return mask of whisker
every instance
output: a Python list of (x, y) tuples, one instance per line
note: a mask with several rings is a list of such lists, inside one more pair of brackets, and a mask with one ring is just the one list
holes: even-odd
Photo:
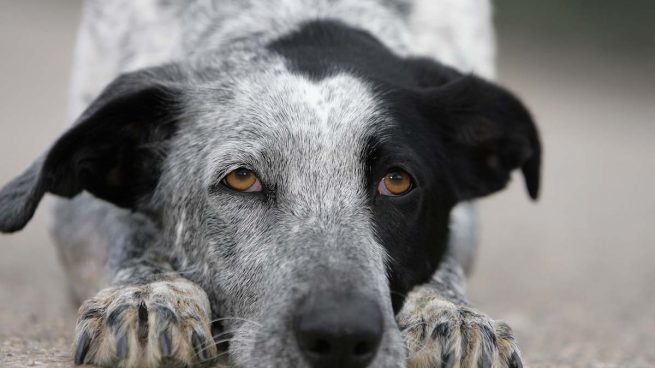
[[(214, 341), (214, 345), (218, 345), (225, 342), (230, 342), (234, 340), (233, 338), (228, 338), (230, 339), (224, 339), (216, 341)], [(211, 348), (212, 344), (210, 342), (209, 344), (196, 352), (197, 355)], [(235, 341), (244, 342), (255, 342), (255, 340), (245, 339), (239, 339)], [(217, 356), (222, 354), (227, 352), (222, 352), (224, 353), (219, 353)]]
[(406, 299), (407, 298), (407, 294), (399, 293), (401, 292), (391, 291), (391, 294), (394, 294), (402, 297)]
[(421, 322), (417, 322), (410, 325), (402, 328), (403, 331), (409, 330), (419, 326), (424, 325), (427, 323), (423, 321), (419, 321)]
[(263, 333), (261, 332), (256, 330), (252, 330), (236, 329), (237, 330), (224, 331), (212, 336), (215, 339), (225, 335), (232, 334), (239, 331), (243, 331), (249, 334), (257, 335), (261, 335)]
[(263, 326), (259, 323), (255, 321), (244, 318), (236, 317), (221, 317), (223, 318), (218, 318), (214, 320), (210, 321), (210, 325), (212, 323), (224, 321), (233, 320), (241, 321), (251, 323), (261, 327)]
[[(226, 339), (222, 339), (215, 342), (217, 345), (226, 342), (230, 342), (234, 340), (233, 338), (230, 338)], [(257, 340), (251, 339), (239, 339), (235, 341), (244, 342), (254, 342)]]
[(217, 334), (212, 336), (213, 339), (215, 339), (225, 335), (231, 334), (235, 332), (237, 332), (237, 330), (229, 330), (231, 331), (227, 331), (221, 332)]
[[(214, 361), (219, 358), (229, 353), (226, 351), (221, 353), (220, 353), (213, 357), (199, 361), (199, 364), (201, 364)], [(221, 366), (217, 366), (216, 368), (221, 368)]]

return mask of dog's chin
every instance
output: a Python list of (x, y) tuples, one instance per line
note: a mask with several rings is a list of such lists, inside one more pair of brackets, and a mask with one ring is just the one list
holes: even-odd
[[(229, 367), (242, 368), (287, 367), (312, 368), (301, 355), (298, 347), (298, 343), (290, 331), (289, 326), (277, 326), (273, 324), (266, 326), (256, 324), (252, 322), (244, 322), (238, 327), (230, 340), (228, 356)], [(395, 323), (386, 331), (376, 357), (369, 367), (374, 368), (398, 368), (406, 366), (406, 348), (401, 334)]]

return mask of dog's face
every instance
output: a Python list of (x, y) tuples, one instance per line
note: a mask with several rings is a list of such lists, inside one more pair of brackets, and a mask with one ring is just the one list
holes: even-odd
[[(404, 346), (393, 317), (411, 287), (429, 280), (446, 248), (450, 209), (459, 201), (479, 197), (503, 188), (512, 169), (522, 167), (531, 196), (537, 196), (540, 150), (536, 129), (527, 111), (511, 94), (492, 84), (425, 60), (397, 58), (365, 33), (333, 23), (315, 23), (269, 45), (265, 57), (237, 62), (234, 70), (214, 72), (195, 66), (173, 65), (126, 75), (117, 79), (41, 160), (3, 190), (0, 229), (13, 232), (25, 225), (45, 192), (71, 197), (85, 190), (117, 205), (148, 214), (161, 229), (161, 245), (182, 272), (209, 292), (216, 316), (225, 317), (223, 325), (232, 337), (229, 356), (239, 366), (361, 366), (373, 361), (375, 366), (402, 366)], [(224, 60), (211, 66), (234, 63)]]

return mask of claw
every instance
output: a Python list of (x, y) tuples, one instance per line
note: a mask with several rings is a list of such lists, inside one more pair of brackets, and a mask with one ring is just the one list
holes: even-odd
[(497, 344), (497, 339), (494, 333), (490, 327), (486, 325), (480, 325), (480, 336), (482, 339), (480, 348), (481, 348), (480, 360), (478, 362), (478, 368), (491, 368), (493, 361), (493, 354), (494, 348)]
[(203, 361), (208, 359), (208, 352), (206, 340), (200, 335), (195, 331), (194, 332), (193, 330), (191, 339), (193, 347), (196, 353), (199, 357)]
[(445, 354), (447, 355), (443, 355), (441, 360), (442, 364), (442, 368), (451, 368), (454, 366), (455, 362), (455, 355), (451, 354)]
[(120, 305), (111, 311), (108, 315), (106, 319), (106, 321), (107, 325), (111, 326), (114, 328), (118, 328), (123, 321), (123, 315), (125, 312), (130, 306), (128, 305)]
[(127, 336), (126, 334), (122, 334), (117, 340), (116, 347), (116, 353), (119, 359), (122, 360), (126, 358), (128, 353), (128, 343)]
[(166, 330), (165, 330), (160, 333), (159, 338), (159, 343), (162, 355), (164, 357), (168, 358), (172, 356), (172, 352), (171, 341), (170, 331)]
[(436, 339), (440, 336), (444, 337), (448, 337), (450, 334), (450, 325), (447, 323), (441, 323), (437, 325), (436, 325), (431, 334), (432, 339)]
[(77, 346), (75, 353), (75, 365), (82, 365), (87, 354), (90, 346), (91, 338), (88, 333), (89, 332), (84, 331), (80, 337), (78, 341)]
[(514, 352), (510, 358), (509, 363), (509, 367), (512, 368), (523, 368), (523, 366), (522, 361), (517, 352)]
[(146, 304), (143, 302), (141, 302), (138, 307), (137, 316), (138, 320), (137, 321), (137, 338), (144, 346), (147, 341), (148, 337), (149, 324), (148, 323), (148, 317), (149, 313)]
[(483, 352), (481, 356), (481, 360), (479, 362), (479, 367), (482, 368), (491, 368), (492, 366), (492, 358), (491, 356), (487, 351)]

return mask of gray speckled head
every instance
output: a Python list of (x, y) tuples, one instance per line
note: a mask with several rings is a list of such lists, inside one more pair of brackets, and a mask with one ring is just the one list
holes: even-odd
[[(235, 82), (218, 105), (212, 88), (194, 93), (188, 102), (193, 107), (187, 118), (195, 122), (187, 130), (183, 129), (169, 157), (157, 198), (167, 204), (166, 228), (175, 233), (165, 238), (175, 240), (174, 248), (185, 268), (201, 266), (204, 271), (198, 280), (216, 302), (215, 314), (239, 317), (257, 322), (227, 321), (226, 326), (235, 336), (231, 343), (231, 358), (241, 366), (261, 366), (277, 356), (291, 366), (302, 366), (292, 331), (293, 314), (298, 303), (311, 292), (337, 293), (346, 290), (369, 296), (384, 312), (384, 323), (388, 326), (380, 356), (380, 366), (396, 366), (404, 353), (393, 316), (385, 270), (386, 250), (376, 239), (367, 190), (366, 150), (373, 134), (380, 136), (388, 123), (369, 86), (352, 76), (340, 74), (316, 82), (291, 73), (270, 59), (267, 70), (257, 71)], [(240, 166), (255, 171), (263, 184), (263, 193), (237, 193), (220, 184), (223, 176)]]

